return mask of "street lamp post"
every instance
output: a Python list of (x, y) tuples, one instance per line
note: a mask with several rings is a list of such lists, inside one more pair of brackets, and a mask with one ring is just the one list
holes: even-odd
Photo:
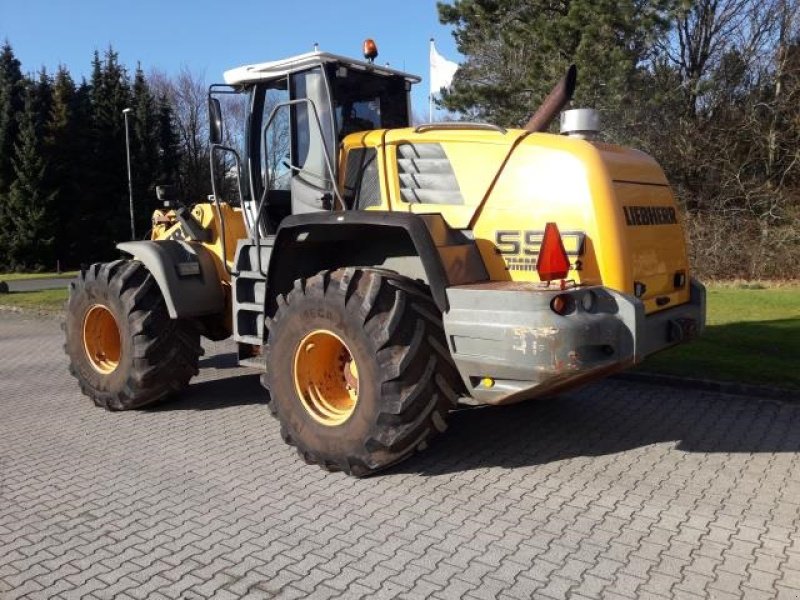
[(134, 207), (132, 183), (131, 166), (130, 141), (129, 126), (129, 115), (133, 112), (133, 108), (126, 108), (121, 112), (123, 112), (125, 124), (126, 144), (127, 164), (129, 199), (131, 238), (132, 240), (136, 240), (134, 216)]

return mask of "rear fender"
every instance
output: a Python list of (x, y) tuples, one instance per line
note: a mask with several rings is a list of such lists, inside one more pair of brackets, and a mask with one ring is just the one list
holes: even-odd
[(276, 236), (268, 271), (268, 313), (273, 309), (276, 296), (288, 292), (296, 279), (309, 277), (323, 270), (347, 267), (375, 268), (391, 270), (411, 279), (423, 281), (429, 286), (433, 298), (442, 313), (448, 311), (447, 287), (488, 280), (488, 274), (474, 240), (462, 231), (451, 229), (440, 214), (419, 215), (381, 211), (349, 211), (345, 212), (321, 212), (290, 216), (283, 220)]
[(161, 291), (171, 318), (188, 318), (223, 313), (225, 304), (225, 298), (212, 253), (198, 243), (172, 240), (158, 240), (156, 241), (134, 241), (117, 244), (117, 248), (142, 262), (155, 279)]

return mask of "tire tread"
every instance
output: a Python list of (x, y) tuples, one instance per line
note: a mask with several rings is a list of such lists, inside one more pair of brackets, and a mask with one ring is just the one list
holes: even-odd
[(192, 322), (170, 319), (161, 293), (155, 280), (140, 261), (132, 260), (118, 260), (108, 263), (95, 263), (80, 274), (70, 287), (70, 293), (67, 303), (67, 317), (64, 328), (67, 340), (65, 351), (69, 354), (70, 336), (82, 335), (82, 324), (76, 321), (82, 318), (72, 310), (82, 295), (89, 293), (119, 298), (124, 312), (128, 319), (127, 327), (121, 327), (132, 337), (133, 355), (130, 368), (122, 384), (117, 391), (105, 391), (97, 389), (81, 373), (71, 359), (68, 371), (78, 379), (82, 392), (93, 400), (95, 404), (112, 411), (134, 409), (153, 404), (185, 388), (192, 377), (199, 372), (198, 363), (202, 351), (199, 332)]
[[(445, 429), (448, 413), (455, 405), (463, 384), (447, 349), (441, 316), (428, 290), (412, 280), (390, 272), (362, 269), (346, 268), (333, 271), (324, 271), (304, 280), (297, 280), (278, 308), (270, 323), (270, 333), (280, 329), (280, 323), (292, 313), (292, 307), (306, 296), (346, 306), (349, 311), (358, 311), (363, 319), (365, 334), (376, 340), (379, 371), (384, 379), (380, 382), (381, 396), (378, 418), (363, 441), (361, 452), (346, 456), (333, 456), (323, 449), (305, 447), (299, 436), (293, 436), (282, 420), (282, 436), (286, 443), (295, 446), (305, 462), (316, 464), (327, 470), (340, 470), (357, 477), (365, 476), (403, 460), (419, 449), (426, 448), (434, 437)], [(280, 411), (273, 400), (270, 404), (272, 414), (280, 420)], [(273, 374), (268, 367), (267, 378), (287, 376), (287, 374)], [(268, 341), (266, 357), (269, 366), (271, 347)]]

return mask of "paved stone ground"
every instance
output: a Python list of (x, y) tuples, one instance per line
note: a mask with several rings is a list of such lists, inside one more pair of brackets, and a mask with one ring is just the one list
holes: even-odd
[(233, 368), (227, 345), (211, 345), (202, 376), (182, 399), (152, 410), (111, 415), (93, 407), (66, 374), (58, 324), (0, 312), (0, 598), (16, 598), (441, 598), (797, 598), (800, 594), (800, 406), (608, 381), (553, 400), (500, 409), (465, 410), (454, 415), (449, 432), (425, 453), (380, 476), (360, 481), (305, 465), (281, 441), (255, 376)]

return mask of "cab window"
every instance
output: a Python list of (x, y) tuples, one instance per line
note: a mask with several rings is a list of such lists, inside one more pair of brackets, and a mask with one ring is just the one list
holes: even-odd
[(344, 177), (343, 198), (346, 206), (350, 209), (362, 210), (374, 206), (380, 206), (381, 202), (377, 157), (377, 152), (375, 148), (353, 148), (347, 154)]
[(341, 65), (332, 65), (329, 72), (333, 95), (336, 124), (339, 140), (351, 133), (376, 129), (404, 128), (409, 125), (408, 97), (405, 80), (398, 76), (389, 76), (360, 71)]

